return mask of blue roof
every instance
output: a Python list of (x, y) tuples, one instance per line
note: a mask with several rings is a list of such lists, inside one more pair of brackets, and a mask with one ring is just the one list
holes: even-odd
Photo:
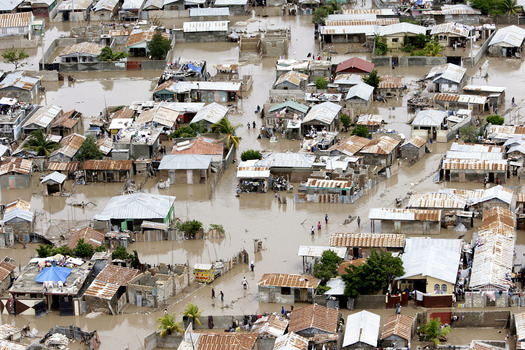
[(283, 109), (288, 107), (296, 110), (302, 113), (307, 113), (309, 107), (303, 104), (298, 103), (294, 101), (285, 101), (285, 102), (275, 105), (270, 108), (268, 112), (272, 112), (274, 111)]
[(51, 267), (44, 268), (36, 278), (35, 281), (41, 283), (43, 283), (47, 281), (51, 281), (56, 282), (61, 281), (65, 284), (67, 277), (71, 274), (71, 269), (64, 267), (53, 266)]

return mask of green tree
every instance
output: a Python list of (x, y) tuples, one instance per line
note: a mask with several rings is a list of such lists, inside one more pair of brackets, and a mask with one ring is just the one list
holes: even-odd
[(350, 116), (345, 113), (341, 115), (340, 120), (343, 125), (345, 128), (349, 128), (351, 124), (351, 120)]
[(215, 124), (211, 125), (212, 132), (217, 132), (224, 136), (219, 140), (224, 142), (229, 149), (232, 144), (237, 149), (239, 145), (240, 139), (236, 134), (236, 130), (242, 125), (238, 124), (234, 126), (230, 123), (229, 119), (225, 115), (220, 121)]
[(315, 80), (315, 82), (316, 88), (322, 90), (327, 88), (328, 84), (328, 80), (324, 77), (317, 77)]
[(128, 253), (125, 247), (123, 246), (119, 246), (113, 251), (112, 255), (112, 259), (117, 260), (126, 260), (131, 259), (132, 255)]
[(342, 261), (342, 260), (334, 251), (330, 250), (325, 250), (323, 253), (319, 263), (316, 263), (313, 268), (313, 276), (321, 280), (320, 284), (324, 286), (330, 279), (335, 277), (338, 275), (337, 270)]
[(498, 115), (491, 115), (486, 118), (486, 120), (487, 122), (492, 124), (495, 125), (503, 125), (505, 120), (504, 119), (504, 118)]
[(465, 126), (460, 128), (459, 131), (460, 136), (463, 141), (469, 143), (475, 143), (479, 140), (477, 138), (480, 134), (478, 127), (474, 126), (475, 125), (471, 125), (469, 126)]
[(177, 221), (176, 226), (176, 228), (180, 231), (186, 232), (184, 233), (191, 238), (194, 238), (197, 233), (201, 230), (202, 230), (203, 226), (202, 222), (201, 222), (197, 220), (188, 220), (183, 222), (181, 221)]
[(166, 314), (162, 317), (158, 317), (157, 322), (159, 323), (158, 328), (161, 329), (160, 336), (163, 337), (173, 334), (182, 333), (184, 332), (182, 325), (182, 322), (175, 322), (175, 315), (173, 314)]
[(92, 257), (94, 253), (94, 247), (87, 243), (86, 243), (83, 238), (79, 239), (75, 248), (73, 251), (75, 256), (79, 257), (80, 258), (90, 258)]
[(243, 152), (242, 152), (241, 156), (241, 160), (243, 161), (252, 160), (259, 160), (262, 158), (262, 154), (257, 150), (250, 149)]
[(204, 134), (209, 133), (209, 130), (204, 121), (200, 121), (198, 122), (183, 126), (174, 131), (170, 136), (171, 139), (182, 138), (196, 137), (200, 134)]
[(324, 25), (325, 21), (325, 20), (330, 14), (329, 9), (325, 6), (324, 5), (316, 9), (313, 13), (312, 20), (313, 24)]
[(113, 52), (111, 48), (109, 46), (105, 46), (101, 51), (101, 52), (98, 57), (99, 61), (106, 61), (110, 62), (113, 61), (117, 61), (124, 58), (129, 56), (130, 55), (125, 52)]
[(375, 44), (375, 54), (378, 55), (385, 55), (388, 51), (388, 46), (384, 41), (383, 36), (382, 38), (379, 34), (375, 34), (374, 36)]
[(54, 248), (53, 246), (48, 244), (49, 245), (39, 245), (39, 246), (36, 250), (39, 258), (44, 258), (55, 255), (54, 254)]
[(374, 89), (374, 90), (378, 88), (380, 81), (380, 77), (377, 72), (377, 70), (373, 70), (370, 74), (364, 77), (363, 78), (363, 82), (375, 88)]
[(78, 161), (83, 162), (87, 160), (96, 159), (103, 159), (103, 154), (98, 147), (95, 138), (90, 134), (82, 144), (77, 153), (75, 157)]
[(444, 46), (441, 45), (437, 36), (434, 36), (425, 46), (422, 51), (426, 56), (435, 57), (440, 55), (440, 53), (444, 50)]
[(346, 270), (347, 273), (342, 276), (346, 284), (345, 295), (354, 298), (362, 294), (374, 294), (380, 292), (385, 292), (387, 288), (395, 278), (404, 275), (404, 270), (402, 261), (399, 257), (394, 257), (388, 252), (373, 250), (370, 256), (365, 263), (359, 266), (350, 265)]
[(12, 64), (14, 64), (14, 69), (16, 70), (21, 67), (25, 66), (28, 63), (24, 62), (29, 56), (23, 49), (17, 50), (13, 48), (11, 49), (5, 50), (2, 54), (3, 59), (5, 63)]
[(431, 40), (431, 37), (428, 35), (423, 34), (419, 34), (416, 36), (411, 40), (414, 46), (417, 48), (421, 49), (425, 47), (427, 43)]
[(500, 11), (505, 14), (510, 15), (516, 15), (523, 12), (523, 7), (520, 5), (518, 5), (517, 0), (501, 0), (499, 7)]
[(419, 329), (420, 333), (424, 334), (426, 341), (431, 341), (436, 349), (440, 344), (440, 340), (445, 338), (453, 330), (448, 326), (442, 327), (442, 324), (440, 318), (436, 318), (438, 319), (433, 319), (422, 325), (421, 325)]
[(41, 128), (36, 130), (32, 131), (26, 142), (24, 143), (23, 150), (35, 152), (38, 156), (42, 156), (49, 157), (52, 151), (57, 149), (61, 147), (61, 145), (55, 141), (51, 141), (47, 139), (47, 135), (42, 132)]
[(153, 36), (151, 41), (147, 43), (147, 47), (153, 60), (163, 60), (171, 48), (171, 44), (170, 40), (164, 37), (160, 31), (156, 31), (156, 32)]
[(201, 317), (202, 310), (201, 309), (200, 311), (198, 306), (190, 302), (190, 303), (186, 305), (186, 307), (183, 312), (183, 315), (191, 319), (193, 327), (194, 329), (195, 324), (196, 324), (201, 327), (201, 322), (199, 318)]
[(352, 129), (351, 135), (355, 135), (360, 136), (365, 138), (369, 138), (370, 136), (370, 132), (368, 128), (364, 125), (356, 125), (353, 130)]
[(501, 13), (500, 9), (501, 3), (502, 0), (470, 0), (469, 2), (472, 7), (479, 9), (482, 13), (482, 15), (496, 15)]

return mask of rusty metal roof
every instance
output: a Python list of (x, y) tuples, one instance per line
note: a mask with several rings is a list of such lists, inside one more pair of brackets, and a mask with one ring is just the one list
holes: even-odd
[(487, 97), (478, 95), (470, 95), (462, 94), (460, 95), (444, 93), (436, 93), (434, 96), (434, 101), (447, 102), (455, 102), (467, 104), (477, 104), (484, 105), (487, 101)]
[(378, 247), (399, 248), (403, 248), (405, 245), (405, 240), (406, 236), (403, 234), (391, 234), (369, 233), (333, 233), (330, 238), (330, 246), (335, 247), (370, 247), (374, 248)]
[(32, 160), (15, 157), (9, 157), (5, 158), (0, 167), (0, 175), (4, 175), (10, 173), (17, 173), (25, 175), (29, 175), (31, 171), (32, 164)]
[(444, 170), (472, 170), (495, 171), (507, 171), (507, 160), (485, 160), (463, 159), (444, 159), (442, 166)]
[(31, 12), (20, 12), (18, 13), (12, 13), (0, 14), (0, 28), (24, 27), (25, 26), (29, 27), (32, 23), (33, 19), (33, 16)]
[(412, 208), (424, 208), (447, 209), (459, 209), (464, 210), (467, 203), (467, 198), (463, 196), (454, 194), (452, 193), (434, 192), (432, 193), (416, 194), (412, 195), (409, 202), (407, 207)]
[[(151, 41), (156, 31), (150, 30), (147, 31), (144, 31), (140, 32), (132, 33), (129, 35), (128, 40), (126, 44), (126, 48), (128, 48), (143, 42), (147, 42)], [(168, 39), (170, 38), (168, 33), (164, 32), (160, 33), (164, 38)]]
[(252, 350), (254, 347), (257, 340), (257, 334), (247, 333), (226, 333), (203, 333), (199, 335), (199, 339), (197, 347), (197, 350), (228, 350), (232, 349), (241, 350)]
[(346, 270), (350, 265), (356, 266), (360, 266), (366, 263), (367, 258), (358, 258), (360, 259), (356, 259), (345, 261), (342, 262), (337, 269), (338, 274), (342, 276), (343, 275), (347, 273)]
[(12, 210), (17, 209), (30, 210), (31, 206), (30, 202), (18, 198), (18, 199), (10, 203), (5, 206), (5, 211), (6, 213)]
[(339, 311), (316, 304), (312, 304), (292, 311), (291, 313), (288, 332), (297, 332), (313, 328), (320, 330), (327, 333), (336, 333), (339, 320), (338, 317)]
[(380, 26), (396, 24), (400, 23), (399, 18), (379, 18), (375, 20), (357, 19), (329, 19), (325, 20), (325, 26), (346, 26), (367, 25), (382, 25)]
[(51, 156), (61, 153), (70, 158), (73, 158), (80, 148), (83, 143), (86, 139), (86, 137), (82, 135), (74, 133), (67, 136), (60, 141), (61, 146), (62, 147), (52, 152)]
[(24, 72), (20, 71), (16, 71), (8, 74), (6, 76), (0, 83), (0, 89), (11, 87), (13, 87), (28, 91), (32, 90), (35, 85), (39, 83), (40, 79), (33, 77), (24, 75)]
[(393, 335), (397, 336), (410, 342), (411, 337), (411, 333), (412, 327), (413, 317), (405, 315), (398, 314), (392, 315), (387, 318), (383, 328), (381, 336), (381, 341)]
[(88, 160), (83, 163), (82, 168), (85, 170), (131, 170), (133, 161), (131, 160), (111, 160)]
[(450, 149), (452, 151), (466, 152), (485, 153), (504, 153), (506, 147), (491, 145), (477, 144), (465, 143), (453, 142)]
[(365, 114), (364, 115), (360, 115), (356, 123), (356, 124), (360, 125), (371, 126), (380, 126), (384, 123), (384, 119), (381, 115)]
[(381, 154), (389, 154), (394, 151), (397, 146), (401, 142), (397, 140), (387, 136), (381, 136), (381, 137), (374, 139), (367, 144), (363, 149), (361, 149), (360, 153)]
[(96, 56), (100, 55), (102, 49), (106, 46), (91, 42), (82, 42), (64, 48), (60, 54), (60, 57), (68, 55), (82, 54), (86, 54)]
[(275, 84), (276, 86), (285, 82), (288, 82), (296, 86), (300, 86), (301, 82), (303, 81), (307, 81), (308, 79), (308, 75), (300, 73), (296, 71), (289, 71), (286, 73), (281, 75), (277, 80)]
[(515, 319), (516, 331), (516, 336), (518, 341), (520, 341), (525, 340), (525, 313), (520, 313), (518, 314), (514, 314)]
[(91, 284), (84, 294), (86, 296), (91, 296), (102, 299), (111, 300), (113, 296), (118, 290), (120, 286), (118, 285), (102, 281), (95, 279)]
[(48, 170), (59, 171), (76, 171), (78, 168), (79, 163), (78, 161), (75, 161), (71, 162), (49, 162), (48, 169), (47, 167)]
[(96, 278), (96, 280), (102, 281), (119, 285), (120, 286), (124, 286), (140, 272), (135, 269), (114, 265), (106, 265), (105, 267)]
[(3, 281), (13, 272), (16, 267), (16, 266), (13, 265), (5, 261), (1, 261), (3, 262), (0, 262), (0, 282)]
[(0, 339), (4, 340), (8, 340), (12, 337), (11, 336), (22, 331), (22, 329), (11, 325), (6, 323), (7, 324), (0, 325)]
[(520, 203), (521, 203), (525, 202), (525, 193), (517, 193), (517, 199), (516, 201)]
[(302, 288), (309, 288), (314, 289), (318, 287), (320, 281), (314, 277), (309, 275), (292, 274), (276, 273), (265, 273), (261, 278), (258, 283), (259, 286), (277, 286), (281, 287)]
[(453, 34), (464, 37), (469, 37), (470, 31), (473, 27), (458, 23), (444, 23), (442, 24), (434, 25), (431, 30), (430, 36), (438, 35), (445, 33)]
[(369, 219), (374, 220), (387, 220), (410, 221), (441, 221), (441, 210), (408, 209), (380, 208), (370, 208), (369, 213)]
[(71, 230), (71, 235), (66, 245), (70, 248), (73, 249), (76, 247), (79, 240), (83, 239), (85, 243), (89, 244), (95, 248), (99, 247), (104, 241), (105, 237), (104, 233), (101, 232), (90, 227), (86, 227), (81, 229), (75, 230)]
[(394, 89), (403, 88), (403, 84), (402, 77), (393, 76), (387, 75), (380, 77), (380, 82), (378, 86), (379, 89), (384, 89), (382, 88), (389, 89)]
[(479, 230), (494, 230), (508, 237), (514, 237), (515, 233), (515, 229), (514, 214), (509, 210), (496, 206), (492, 208), (483, 212), (482, 224), (479, 228)]
[(350, 180), (325, 180), (308, 178), (306, 185), (307, 188), (324, 188), (345, 189), (350, 190), (353, 186), (353, 182)]
[(76, 111), (77, 110), (70, 110), (72, 111), (65, 112), (54, 122), (53, 122), (51, 126), (52, 128), (61, 126), (70, 129), (74, 127), (82, 118), (81, 113)]
[(284, 334), (285, 331), (288, 326), (289, 321), (284, 318), (274, 314), (271, 314), (267, 316), (263, 316), (256, 321), (250, 331), (252, 333), (256, 333), (260, 336), (269, 336), (278, 337)]
[(358, 152), (370, 142), (370, 140), (356, 135), (354, 135), (340, 141), (334, 145), (329, 148), (328, 152), (334, 151), (338, 151), (344, 154), (351, 156)]
[(425, 143), (426, 145), (426, 141), (424, 138), (417, 136), (415, 136), (413, 137), (405, 142), (406, 143), (401, 146), (404, 146), (410, 144), (416, 146), (414, 147), (421, 148)]
[(303, 337), (297, 334), (292, 332), (293, 333), (288, 333), (277, 338), (274, 344), (273, 350), (303, 350), (308, 348), (308, 338)]
[(343, 10), (343, 14), (351, 15), (354, 14), (369, 14), (382, 15), (386, 15), (390, 16), (395, 14), (394, 13), (393, 9), (388, 9), (384, 8), (386, 9), (351, 9)]

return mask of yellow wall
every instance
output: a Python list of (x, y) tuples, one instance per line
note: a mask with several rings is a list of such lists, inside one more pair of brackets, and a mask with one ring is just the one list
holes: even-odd
[(427, 283), (426, 288), (426, 293), (434, 293), (434, 287), (435, 283), (440, 285), (440, 289), (441, 291), (441, 287), (444, 283), (447, 287), (447, 291), (446, 294), (453, 294), (454, 290), (454, 285), (450, 283), (441, 280), (428, 276), (423, 277), (422, 275), (418, 275), (408, 278), (403, 278), (406, 280), (415, 280), (426, 279)]

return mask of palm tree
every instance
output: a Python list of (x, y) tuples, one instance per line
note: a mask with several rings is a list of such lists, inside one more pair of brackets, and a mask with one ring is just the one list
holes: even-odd
[(225, 141), (227, 147), (229, 148), (231, 144), (238, 149), (240, 138), (234, 134), (236, 134), (236, 130), (242, 125), (238, 123), (236, 126), (232, 126), (232, 125), (227, 117), (223, 117), (220, 121), (212, 125), (211, 128), (213, 132), (217, 132), (224, 135), (219, 141)]
[(192, 320), (192, 324), (194, 327), (196, 323), (200, 327), (201, 323), (199, 319), (201, 316), (201, 310), (200, 312), (198, 306), (190, 302), (186, 307), (184, 311), (183, 312), (184, 315)]
[(55, 141), (51, 141), (47, 139), (47, 135), (45, 135), (41, 129), (37, 129), (31, 133), (29, 137), (23, 146), (24, 150), (36, 152), (38, 156), (43, 156), (48, 157), (52, 151), (61, 147), (61, 145)]
[(440, 340), (446, 337), (452, 330), (449, 326), (442, 327), (440, 318), (436, 318), (438, 319), (433, 319), (429, 321), (425, 324), (421, 325), (419, 329), (421, 333), (423, 333), (425, 337), (425, 340), (432, 342), (435, 348), (440, 345)]
[(160, 336), (163, 337), (167, 335), (170, 335), (174, 333), (183, 333), (184, 331), (182, 326), (182, 322), (175, 322), (175, 315), (173, 314), (166, 314), (162, 317), (159, 317), (157, 320), (159, 329), (161, 329)]
[(102, 49), (100, 55), (99, 53), (98, 59), (101, 61), (117, 61), (128, 56), (128, 54), (124, 52), (113, 52), (111, 48), (107, 46)]
[(515, 15), (519, 12), (522, 12), (523, 10), (522, 6), (521, 6), (517, 4), (517, 0), (503, 0), (500, 4), (500, 9), (506, 14), (511, 15)]

